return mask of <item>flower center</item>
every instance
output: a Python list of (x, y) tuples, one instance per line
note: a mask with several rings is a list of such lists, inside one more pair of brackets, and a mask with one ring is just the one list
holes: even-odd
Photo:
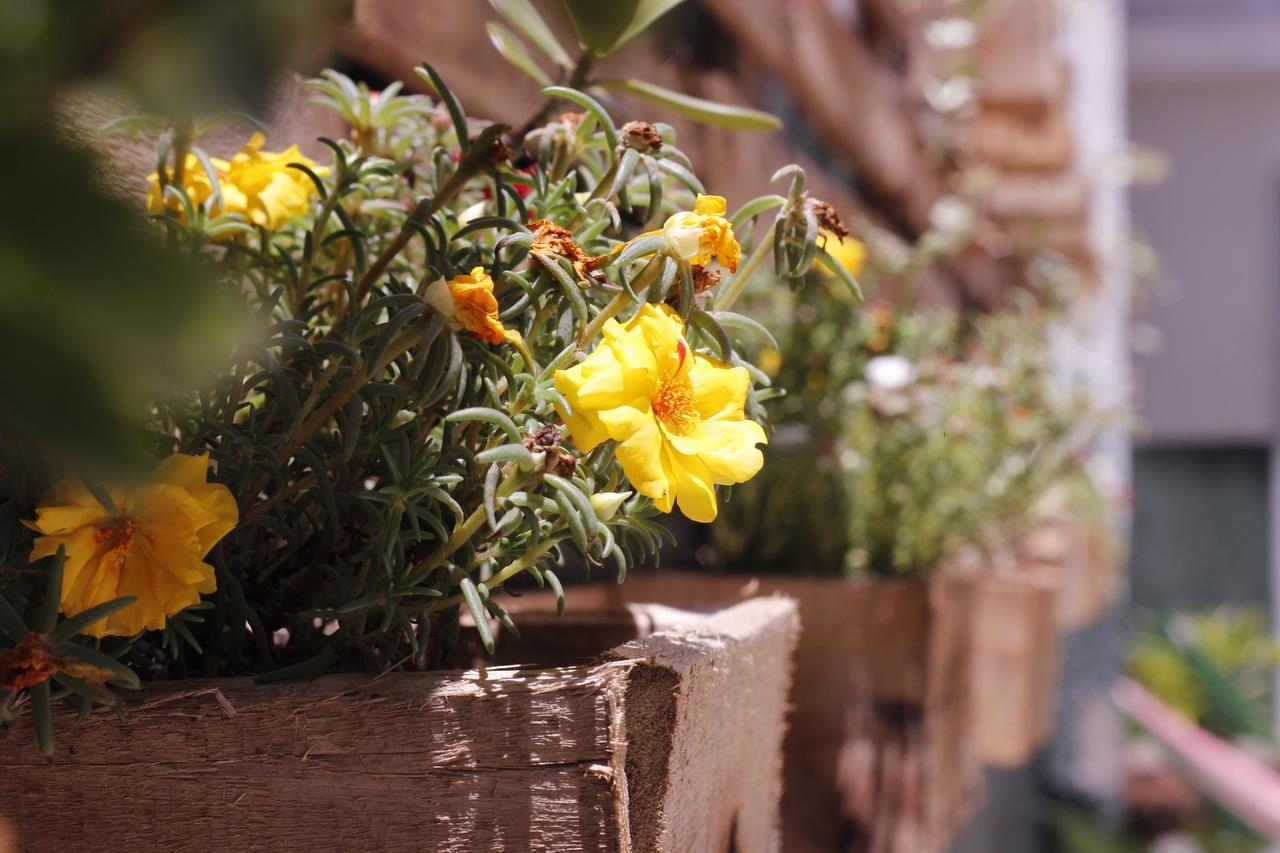
[(694, 405), (694, 397), (691, 385), (687, 378), (676, 376), (664, 381), (651, 401), (652, 410), (664, 427), (675, 433), (683, 433), (696, 423), (697, 417)]
[(119, 518), (97, 528), (95, 534), (95, 542), (100, 545), (106, 544), (106, 553), (121, 557), (125, 556), (131, 547), (138, 524), (134, 520), (127, 518)]

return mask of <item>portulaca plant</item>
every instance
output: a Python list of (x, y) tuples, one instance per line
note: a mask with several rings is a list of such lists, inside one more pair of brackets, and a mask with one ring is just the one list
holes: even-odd
[(730, 310), (754, 273), (773, 255), (777, 271), (797, 281), (817, 259), (832, 263), (821, 227), (841, 227), (831, 208), (805, 195), (803, 174), (792, 167), (778, 173), (788, 191), (748, 201), (735, 211), (700, 182), (668, 126), (632, 120), (619, 128), (598, 100), (576, 88), (548, 87), (568, 110), (520, 138), (503, 125), (471, 121), (435, 71), (421, 70), (437, 98), (368, 89), (333, 71), (309, 83), (317, 100), (346, 119), (348, 134), (323, 140), (328, 157), (314, 162), (295, 147), (271, 152), (257, 132), (227, 161), (205, 153), (198, 127), (160, 125), (158, 167), (138, 193), (172, 251), (196, 256), (212, 269), (252, 329), (218, 367), (214, 382), (154, 400), (148, 418), (156, 465), (150, 476), (134, 482), (87, 482), (73, 471), (27, 487), (11, 504), (29, 507), (8, 546), (22, 565), (0, 575), (0, 634), (12, 641), (0, 658), (0, 717), (35, 708), (38, 740), (48, 749), (50, 702), (60, 696), (116, 707), (109, 685), (137, 685), (138, 678), (251, 673), (274, 680), (352, 668), (377, 672), (437, 665), (458, 634), (460, 610), (469, 610), (484, 645), (492, 650), (494, 624), (516, 633), (499, 593), (514, 585), (549, 587), (564, 601), (557, 569), (567, 557), (617, 573), (657, 550), (665, 534), (657, 516), (677, 510), (700, 522), (716, 518), (720, 489), (752, 478), (761, 469), (769, 379), (747, 356), (777, 348), (762, 325)]

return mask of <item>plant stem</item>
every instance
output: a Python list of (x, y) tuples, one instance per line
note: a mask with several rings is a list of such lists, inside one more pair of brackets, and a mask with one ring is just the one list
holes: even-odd
[(402, 227), (396, 237), (381, 252), (357, 283), (355, 298), (356, 305), (363, 302), (369, 291), (399, 254), (410, 242), (418, 232), (409, 223), (423, 224), (463, 189), (468, 181), (477, 174), (481, 166), (489, 158), (489, 151), (495, 140), (504, 132), (509, 129), (507, 125), (495, 124), (486, 128), (469, 144), (456, 169), (439, 189), (427, 204), (420, 205)]
[[(483, 502), (454, 530), (447, 541), (434, 552), (415, 564), (410, 571), (415, 571), (424, 568), (433, 569), (440, 565), (465, 544), (480, 528), (487, 519)], [(523, 484), (524, 480), (513, 468), (498, 488), (496, 492), (497, 497), (504, 498), (510, 496)]]
[[(508, 565), (488, 580), (484, 582), (487, 588), (491, 591), (520, 573), (527, 570), (536, 564), (551, 548), (555, 546), (558, 540), (554, 538), (547, 538)], [(463, 600), (461, 594), (457, 594), (433, 600), (424, 607), (426, 612), (438, 611), (456, 605)]]
[(739, 269), (729, 283), (728, 287), (721, 295), (715, 306), (717, 311), (728, 311), (741, 295), (752, 277), (757, 271), (770, 250), (777, 224), (775, 220), (764, 233), (752, 253)]
[(584, 346), (598, 335), (606, 322), (616, 316), (629, 301), (630, 297), (625, 290), (621, 290), (592, 320), (583, 330), (578, 339), (579, 348)]

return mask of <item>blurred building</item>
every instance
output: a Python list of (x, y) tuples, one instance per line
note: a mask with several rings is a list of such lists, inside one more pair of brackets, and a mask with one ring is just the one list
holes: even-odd
[(1150, 242), (1164, 263), (1148, 304), (1140, 313), (1156, 334), (1136, 336), (1156, 347), (1137, 356), (1137, 382), (1142, 426), (1136, 442), (1134, 487), (1136, 499), (1132, 580), (1133, 602), (1150, 606), (1200, 606), (1225, 602), (1267, 602), (1280, 586), (1270, 581), (1280, 563), (1280, 518), (1271, 499), (1280, 474), (1275, 449), (1280, 433), (1280, 356), (1275, 329), (1280, 315), (1280, 23), (1280, 3), (1275, 0), (1129, 0), (1129, 133), (1135, 142), (1160, 149), (1171, 158), (1171, 170), (1164, 182), (1132, 193), (1134, 225)]

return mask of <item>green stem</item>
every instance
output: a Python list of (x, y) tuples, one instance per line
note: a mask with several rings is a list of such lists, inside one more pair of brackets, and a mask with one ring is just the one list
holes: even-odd
[(774, 232), (777, 226), (776, 221), (769, 226), (752, 253), (739, 269), (729, 283), (727, 289), (723, 291), (715, 306), (717, 311), (728, 311), (742, 294), (751, 279), (770, 252), (773, 241)]
[(400, 230), (396, 237), (381, 252), (357, 283), (355, 301), (357, 305), (363, 302), (369, 291), (399, 254), (406, 248), (418, 231), (410, 226), (411, 221), (422, 225), (463, 189), (469, 180), (476, 175), (489, 156), (489, 151), (495, 140), (509, 128), (505, 125), (495, 124), (486, 128), (469, 144), (456, 169), (426, 205), (419, 206)]
[(579, 348), (584, 346), (598, 335), (606, 322), (616, 316), (631, 299), (625, 290), (621, 290), (596, 316), (583, 330), (578, 339)]
[[(554, 538), (547, 538), (520, 557), (508, 565), (485, 582), (486, 586), (491, 592), (510, 579), (534, 566), (556, 544), (558, 540)], [(424, 607), (427, 612), (442, 610), (460, 603), (462, 599), (460, 593), (433, 600)]]
[[(427, 567), (433, 569), (443, 563), (475, 535), (487, 518), (483, 502), (456, 528), (445, 543), (434, 552), (414, 565), (412, 571)], [(524, 479), (512, 468), (495, 493), (500, 498), (508, 497), (524, 484)]]

